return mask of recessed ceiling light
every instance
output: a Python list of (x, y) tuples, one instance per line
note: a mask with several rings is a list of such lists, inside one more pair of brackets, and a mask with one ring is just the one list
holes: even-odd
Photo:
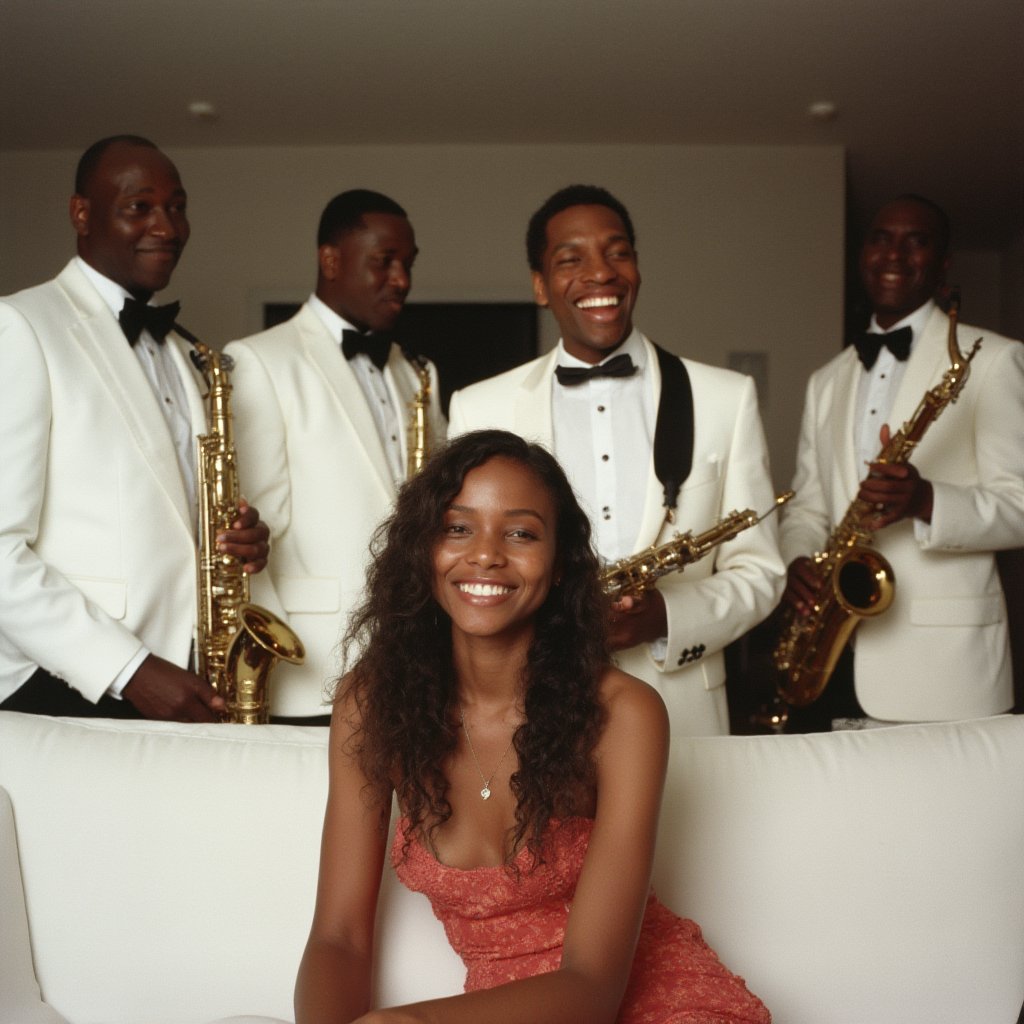
[(809, 116), (814, 119), (820, 121), (825, 122), (833, 120), (837, 116), (838, 110), (837, 105), (831, 101), (824, 100), (814, 102), (810, 104), (807, 111)]
[(218, 115), (217, 111), (213, 104), (207, 101), (195, 101), (188, 104), (188, 112), (195, 118), (201, 120), (212, 121), (217, 119)]

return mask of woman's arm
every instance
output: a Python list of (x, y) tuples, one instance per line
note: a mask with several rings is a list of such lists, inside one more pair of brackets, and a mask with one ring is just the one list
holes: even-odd
[(616, 670), (609, 670), (601, 686), (609, 717), (597, 749), (597, 799), (595, 823), (567, 925), (560, 970), (494, 988), (367, 1014), (359, 1024), (412, 1024), (416, 1022), (462, 1024), (613, 1024), (626, 987), (647, 899), (668, 750), (668, 720), (661, 698), (647, 685)]
[(334, 706), (329, 741), (329, 789), (322, 837), (319, 876), (314, 917), (297, 978), (294, 1003), (297, 1024), (344, 1024), (358, 1017), (369, 1009), (374, 920), (387, 839), (387, 808), (382, 801), (370, 801), (365, 777), (349, 748), (358, 715), (350, 702)]

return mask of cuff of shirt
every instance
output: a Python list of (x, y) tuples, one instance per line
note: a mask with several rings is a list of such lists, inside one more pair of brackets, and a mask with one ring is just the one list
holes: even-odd
[(150, 654), (149, 650), (143, 646), (138, 651), (121, 670), (107, 689), (106, 694), (117, 699), (122, 699), (123, 690), (142, 663)]
[(652, 659), (662, 668), (667, 654), (667, 637), (663, 637), (649, 643), (649, 652)]
[(913, 526), (915, 539), (919, 545), (927, 544), (930, 540), (931, 528), (931, 524), (917, 518), (913, 518)]

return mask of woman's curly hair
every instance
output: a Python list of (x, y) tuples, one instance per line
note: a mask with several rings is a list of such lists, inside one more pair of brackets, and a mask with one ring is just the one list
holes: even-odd
[(556, 508), (556, 573), (561, 577), (536, 614), (534, 635), (523, 671), (526, 721), (513, 734), (520, 765), (510, 782), (517, 803), (515, 827), (509, 839), (507, 857), (524, 841), (538, 860), (548, 821), (572, 814), (579, 796), (594, 780), (593, 752), (604, 720), (597, 687), (607, 660), (604, 626), (605, 606), (598, 580), (599, 563), (591, 545), (591, 528), (561, 467), (547, 450), (506, 431), (488, 430), (462, 435), (431, 456), (421, 471), (401, 488), (393, 514), (380, 526), (373, 537), (365, 601), (352, 615), (343, 643), (346, 664), (355, 662), (351, 672), (338, 686), (334, 701), (353, 698), (361, 721), (353, 749), (371, 786), (384, 796), (394, 788), (409, 825), (407, 836), (429, 836), (452, 815), (443, 765), (457, 746), (460, 723), (452, 657), (451, 621), (433, 597), (433, 552), (443, 533), (444, 516), (469, 471), (496, 457), (526, 466), (548, 492)]

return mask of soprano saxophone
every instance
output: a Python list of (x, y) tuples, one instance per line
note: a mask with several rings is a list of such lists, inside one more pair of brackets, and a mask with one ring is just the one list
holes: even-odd
[[(777, 683), (778, 695), (792, 707), (808, 706), (823, 693), (843, 649), (861, 619), (880, 615), (890, 607), (895, 591), (895, 577), (889, 561), (872, 547), (874, 533), (866, 527), (875, 511), (873, 505), (856, 497), (829, 539), (825, 550), (815, 553), (812, 559), (818, 580), (812, 611), (804, 617), (788, 606), (782, 613), (780, 638), (773, 652), (773, 661), (780, 674)], [(929, 427), (947, 406), (956, 401), (970, 374), (970, 363), (982, 342), (980, 336), (966, 355), (959, 350), (956, 335), (959, 295), (954, 289), (950, 295), (948, 339), (949, 368), (938, 385), (927, 391), (912, 416), (890, 439), (874, 461), (891, 464), (908, 462)]]
[(226, 700), (230, 722), (261, 725), (269, 720), (268, 679), (271, 670), (279, 660), (297, 664), (304, 660), (304, 646), (294, 632), (271, 612), (249, 601), (249, 580), (236, 557), (216, 551), (216, 535), (230, 528), (237, 516), (240, 498), (230, 404), (230, 357), (225, 356), (194, 340), (195, 361), (208, 385), (209, 434), (197, 436), (197, 488), (199, 508), (199, 550), (197, 566), (198, 616), (196, 651), (198, 672)]
[(661, 545), (653, 545), (640, 553), (613, 563), (600, 573), (600, 582), (605, 595), (615, 600), (627, 595), (638, 596), (654, 587), (658, 580), (669, 573), (681, 571), (688, 565), (698, 561), (720, 544), (733, 538), (743, 531), (757, 524), (793, 497), (794, 492), (788, 491), (776, 498), (772, 508), (760, 515), (751, 509), (731, 512), (708, 530), (696, 535), (689, 531), (683, 534), (676, 533), (671, 540)]
[(420, 386), (409, 404), (409, 420), (407, 430), (407, 479), (415, 475), (422, 467), (430, 448), (428, 412), (431, 389), (430, 365), (424, 356), (409, 357), (418, 374)]

